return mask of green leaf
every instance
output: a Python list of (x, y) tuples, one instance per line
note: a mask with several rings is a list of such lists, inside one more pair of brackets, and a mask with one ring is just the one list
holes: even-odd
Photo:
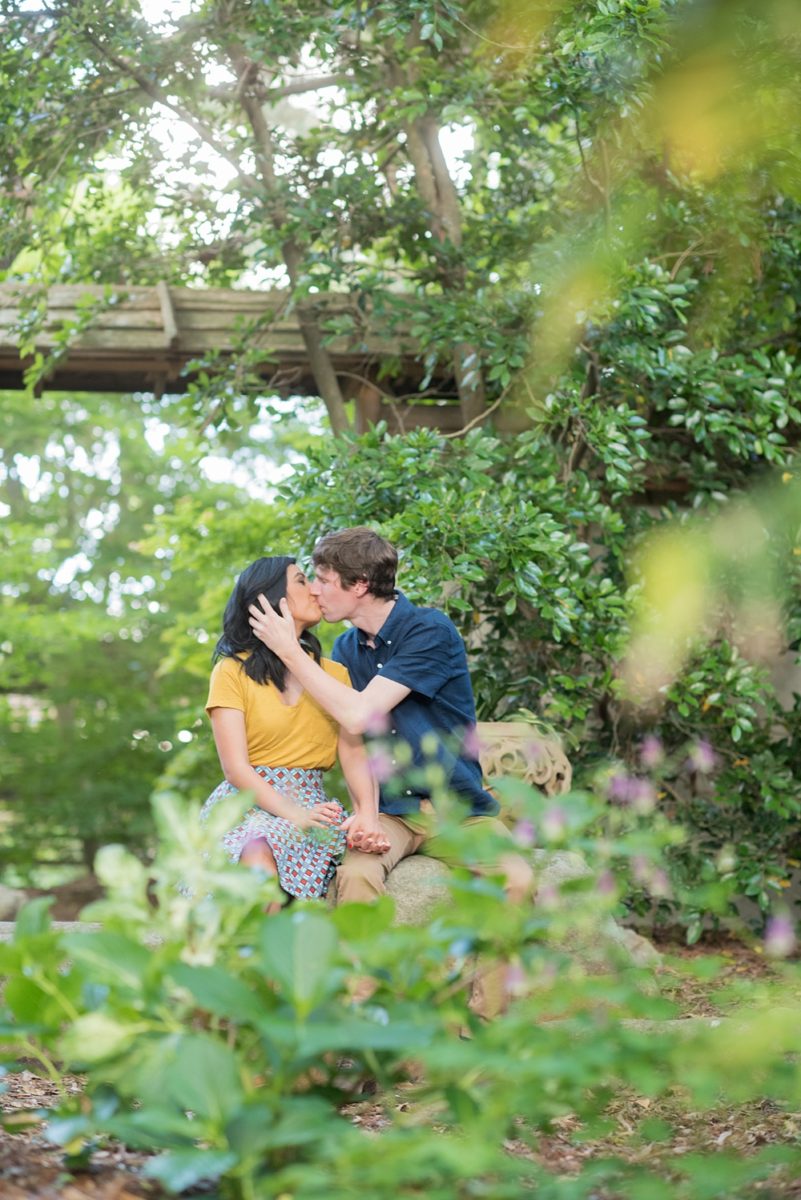
[(327, 1051), (351, 1052), (382, 1051), (411, 1052), (430, 1045), (438, 1027), (435, 1022), (391, 1021), (385, 1024), (365, 1019), (345, 1018), (341, 1021), (320, 1023), (307, 1023), (300, 1031), (297, 1044), (299, 1053), (312, 1059)]
[(169, 968), (168, 974), (179, 986), (188, 990), (200, 1006), (219, 1016), (236, 1021), (256, 1021), (265, 1015), (265, 1005), (243, 982), (220, 967), (212, 966), (195, 966), (178, 962)]
[(205, 1182), (215, 1181), (236, 1165), (238, 1155), (229, 1151), (194, 1149), (188, 1150), (172, 1150), (145, 1164), (142, 1172), (146, 1177), (156, 1179), (170, 1191), (178, 1193)]
[(325, 989), (326, 978), (337, 946), (336, 930), (330, 917), (302, 910), (296, 912), (280, 914), (264, 921), (261, 933), (261, 958), (268, 976), (278, 984), (284, 996), (301, 1010), (307, 1010)]
[(84, 964), (105, 981), (121, 984), (127, 988), (141, 990), (144, 978), (153, 961), (153, 953), (145, 947), (120, 933), (99, 931), (65, 935), (62, 942), (70, 957)]
[(179, 1039), (168, 1081), (169, 1095), (182, 1110), (189, 1110), (222, 1126), (242, 1102), (244, 1096), (238, 1059), (232, 1049), (210, 1034), (196, 1033), (185, 1035)]
[(242, 1109), (228, 1125), (225, 1131), (231, 1147), (244, 1157), (262, 1154), (269, 1149), (306, 1145), (320, 1141), (330, 1129), (331, 1108), (328, 1102), (317, 1096), (283, 1097), (278, 1114), (264, 1104), (251, 1104)]
[(49, 915), (49, 910), (53, 903), (53, 897), (47, 896), (34, 899), (25, 904), (17, 915), (14, 930), (14, 941), (18, 942), (28, 937), (48, 932), (51, 927), (51, 919)]
[(391, 897), (384, 895), (374, 903), (352, 903), (335, 908), (331, 914), (331, 918), (341, 938), (345, 941), (357, 942), (374, 938), (390, 928), (394, 919), (395, 905)]
[[(130, 1146), (144, 1149), (161, 1148), (184, 1148), (196, 1144), (198, 1132), (197, 1123), (185, 1114), (148, 1102), (141, 1109), (104, 1118), (102, 1124), (103, 1132)], [(98, 1118), (95, 1123), (99, 1127), (102, 1123)]]
[(79, 1017), (67, 1030), (60, 1040), (60, 1054), (70, 1066), (81, 1066), (93, 1064), (115, 1057), (129, 1048), (146, 1027), (142, 1022), (118, 1020), (104, 1013), (96, 1012)]

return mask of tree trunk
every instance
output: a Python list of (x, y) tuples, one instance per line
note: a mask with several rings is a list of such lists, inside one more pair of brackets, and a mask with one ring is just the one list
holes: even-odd
[[(458, 251), (462, 245), (462, 223), (459, 197), (440, 144), (438, 123), (431, 113), (405, 123), (406, 147), (414, 171), (417, 188), (426, 208), (430, 233), (441, 243), (449, 242)], [(486, 410), (486, 401), (480, 347), (468, 342), (460, 342), (452, 347), (452, 363), (459, 398), (463, 425), (474, 421)], [(442, 266), (439, 273), (443, 291), (463, 293), (465, 286), (465, 274), (462, 265), (451, 267)], [(393, 86), (409, 85), (396, 64), (390, 66), (390, 78)]]
[[(297, 307), (299, 321), (312, 372), (320, 395), (326, 406), (332, 430), (336, 436), (350, 429), (342, 392), (323, 338), (323, 334), (312, 305), (299, 301)], [(256, 141), (256, 156), (259, 174), (271, 200), (271, 217), (275, 228), (280, 230), (285, 223), (287, 214), (284, 204), (279, 198), (280, 193), (275, 172), (272, 137), (263, 113), (260, 101), (248, 90), (246, 85), (241, 94), (241, 102)], [(283, 244), (282, 253), (292, 289), (296, 290), (303, 253), (296, 242), (290, 241)], [(235, 52), (232, 57), (239, 79), (247, 78), (252, 66), (247, 59)]]

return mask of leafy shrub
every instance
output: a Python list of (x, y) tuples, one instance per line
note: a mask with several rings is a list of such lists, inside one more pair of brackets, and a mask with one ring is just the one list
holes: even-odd
[[(660, 860), (661, 847), (677, 835), (660, 819), (633, 835), (607, 809), (607, 836), (597, 839), (598, 802), (580, 792), (554, 803), (508, 780), (500, 785), (520, 816), (516, 835), (525, 842), (532, 824), (551, 847), (582, 848), (602, 872), (532, 906), (508, 907), (499, 882), (454, 871), (448, 900), (424, 927), (394, 926), (392, 901), (335, 909), (305, 902), (269, 919), (260, 911), (273, 890), (221, 861), (215, 840), (231, 815), (220, 809), (203, 832), (175, 795), (161, 795), (155, 808), (163, 843), (154, 866), (155, 910), (142, 864), (120, 847), (105, 847), (96, 865), (110, 895), (84, 914), (104, 921), (102, 930), (63, 935), (50, 929), (44, 904), (34, 901), (20, 916), (13, 942), (0, 949), (6, 985), (3, 1037), (7, 1062), (21, 1054), (57, 1079), (61, 1070), (80, 1070), (87, 1081), (82, 1097), (66, 1095), (48, 1125), (49, 1137), (74, 1154), (108, 1136), (157, 1153), (146, 1171), (177, 1193), (211, 1179), (227, 1199), (399, 1196), (517, 1197), (530, 1187), (546, 1198), (591, 1196), (603, 1185), (621, 1196), (672, 1195), (646, 1162), (635, 1168), (613, 1160), (584, 1163), (575, 1179), (557, 1179), (535, 1153), (552, 1119), (574, 1112), (587, 1136), (602, 1131), (608, 1100), (622, 1087), (656, 1098), (679, 1084), (692, 1106), (714, 1103), (722, 1090), (740, 1098), (765, 1094), (796, 1104), (799, 1077), (782, 1056), (796, 1039), (797, 1008), (778, 1019), (775, 1010), (738, 1025), (735, 1054), (728, 1034), (675, 1040), (662, 1026), (630, 1027), (623, 1017), (665, 1018), (674, 1010), (654, 992), (651, 970), (619, 969), (612, 943), (599, 958), (605, 918), (616, 903), (607, 868)], [(731, 1196), (743, 1182), (773, 1170), (770, 1156), (747, 1162), (715, 1155), (713, 1163), (677, 1158), (673, 1165), (689, 1194), (703, 1175), (706, 1196)], [(477, 950), (507, 963), (508, 1012), (488, 1025), (475, 1019), (466, 1004), (471, 955)], [(347, 1107), (368, 1075), (384, 1090), (413, 1079), (405, 1106), (387, 1105), (387, 1127), (376, 1138), (348, 1122)], [(359, 1003), (353, 992), (369, 980), (374, 991)]]

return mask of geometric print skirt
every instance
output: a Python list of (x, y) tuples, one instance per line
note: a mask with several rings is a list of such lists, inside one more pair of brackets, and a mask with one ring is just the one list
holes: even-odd
[[(310, 899), (324, 896), (345, 851), (346, 835), (336, 828), (302, 831), (290, 821), (269, 813), (256, 805), (245, 811), (240, 822), (220, 839), (232, 862), (238, 862), (246, 845), (256, 839), (263, 839), (269, 844), (276, 862), (280, 885), (285, 892), (293, 896)], [(323, 788), (323, 772), (318, 769), (255, 766), (255, 770), (277, 790), (302, 807), (309, 808), (328, 800)], [(205, 820), (213, 806), (222, 799), (237, 793), (238, 789), (224, 780), (210, 795), (202, 807), (200, 819)], [(341, 821), (348, 815), (340, 805)]]

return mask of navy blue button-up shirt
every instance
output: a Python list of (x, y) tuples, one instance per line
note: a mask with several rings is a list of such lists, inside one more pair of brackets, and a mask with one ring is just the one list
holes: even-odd
[[(444, 767), (449, 786), (469, 807), (469, 815), (492, 815), (500, 809), (497, 801), (484, 789), (480, 764), (466, 752), (462, 742), (465, 732), (475, 724), (476, 715), (464, 644), (451, 620), (437, 609), (414, 606), (402, 593), (397, 593), (396, 601), (381, 629), (371, 639), (375, 645), (368, 645), (368, 634), (354, 627), (337, 637), (331, 657), (347, 667), (353, 686), (361, 692), (377, 674), (412, 689), (409, 695), (389, 713), (393, 734), (411, 748), (414, 767), (419, 768), (435, 759)], [(419, 810), (421, 800), (429, 795), (418, 782), (391, 780), (381, 784), (380, 811), (400, 816)]]

